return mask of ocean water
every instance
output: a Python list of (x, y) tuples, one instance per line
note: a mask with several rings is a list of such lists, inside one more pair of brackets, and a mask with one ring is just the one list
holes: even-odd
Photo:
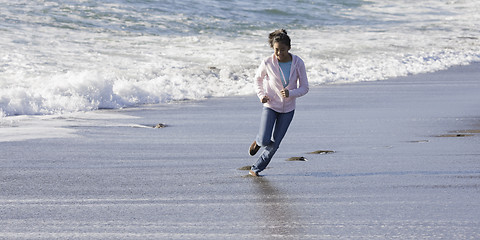
[(368, 1), (352, 0), (282, 0), (278, 1), (252, 0), (233, 1), (219, 0), (139, 0), (135, 1), (127, 0), (22, 0), (12, 1), (0, 0), (0, 118), (17, 115), (45, 115), (113, 108), (132, 107), (147, 104), (216, 97), (250, 94), (254, 92), (252, 83), (255, 70), (262, 59), (272, 53), (267, 42), (268, 33), (279, 28), (286, 28), (292, 39), (292, 53), (304, 58), (310, 83), (316, 85), (382, 80), (391, 77), (435, 71), (458, 65), (480, 61), (480, 2), (464, 0), (402, 0), (394, 1), (372, 0)]

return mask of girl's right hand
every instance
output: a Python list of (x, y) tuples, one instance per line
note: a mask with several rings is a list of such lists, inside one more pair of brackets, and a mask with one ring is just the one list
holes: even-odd
[(265, 103), (269, 101), (270, 99), (269, 100), (268, 96), (264, 96), (261, 100), (262, 103)]

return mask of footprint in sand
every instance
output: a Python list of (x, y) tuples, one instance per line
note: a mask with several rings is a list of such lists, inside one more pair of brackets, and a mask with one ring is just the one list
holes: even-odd
[(316, 151), (310, 152), (307, 154), (328, 154), (335, 153), (335, 151), (331, 150), (318, 150)]
[[(328, 154), (335, 153), (335, 151), (331, 150), (318, 150), (316, 151), (310, 152), (307, 154)], [(300, 157), (292, 157), (287, 159), (286, 161), (308, 161), (308, 159), (302, 156)]]
[(286, 161), (308, 161), (305, 157), (301, 156), (303, 157), (292, 157), (287, 159)]

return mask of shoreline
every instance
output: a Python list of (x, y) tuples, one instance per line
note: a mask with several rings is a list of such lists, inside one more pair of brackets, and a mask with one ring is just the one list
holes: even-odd
[[(116, 118), (125, 119), (135, 118), (135, 116), (131, 116), (130, 112), (141, 111), (151, 109), (162, 109), (181, 108), (185, 106), (201, 104), (207, 104), (212, 101), (224, 99), (228, 101), (248, 98), (255, 95), (250, 95), (215, 97), (196, 100), (177, 101), (168, 103), (150, 104), (146, 104), (133, 107), (129, 107), (117, 109), (100, 109), (84, 112), (75, 112), (56, 115), (24, 115), (3, 117), (0, 121), (0, 142), (21, 141), (48, 138), (65, 138), (76, 137), (75, 131), (69, 127), (68, 121), (72, 120), (100, 122), (110, 119), (115, 120)], [(338, 83), (311, 86), (311, 90), (316, 91), (330, 87), (364, 85), (386, 82), (394, 82), (403, 79), (416, 78), (416, 76), (420, 76), (444, 72), (457, 71), (456, 69), (469, 68), (476, 68), (473, 66), (479, 66), (480, 62), (474, 62), (467, 65), (458, 65), (450, 67), (447, 69), (434, 72), (429, 72), (374, 81), (357, 82), (349, 83)], [(131, 124), (130, 127), (151, 127), (149, 126)], [(38, 124), (42, 122), (47, 122), (47, 124)], [(157, 123), (152, 123), (154, 128)], [(87, 122), (84, 126), (90, 126)], [(117, 123), (121, 125), (124, 123)]]
[[(352, 239), (414, 239), (418, 238), (445, 239), (479, 238), (478, 221), (480, 189), (479, 145), (480, 141), (480, 81), (480, 63), (442, 71), (373, 82), (312, 87), (308, 94), (298, 100), (294, 119), (277, 153), (261, 178), (248, 177), (248, 172), (239, 168), (253, 163), (257, 158), (248, 156), (247, 150), (257, 131), (261, 108), (256, 96), (215, 98), (182, 104), (154, 105), (128, 109), (100, 111), (80, 116), (42, 121), (48, 126), (59, 120), (62, 128), (73, 130), (73, 137), (36, 139), (0, 142), (2, 155), (0, 204), (2, 208), (0, 238), (13, 239), (45, 238), (112, 239), (128, 236), (132, 239), (249, 239), (253, 238)], [(304, 157), (308, 161), (287, 161), (293, 157)], [(309, 154), (320, 151), (334, 151), (327, 154)], [(165, 128), (152, 128), (159, 123), (165, 124)]]

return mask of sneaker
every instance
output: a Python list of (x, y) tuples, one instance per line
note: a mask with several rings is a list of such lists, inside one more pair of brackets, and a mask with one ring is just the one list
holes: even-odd
[(249, 153), (252, 157), (253, 156), (257, 153), (260, 148), (261, 147), (257, 145), (256, 141), (254, 141), (251, 145), (249, 149)]
[(249, 176), (250, 175), (254, 177), (259, 177), (258, 173), (253, 171), (254, 170), (250, 170), (249, 172)]

